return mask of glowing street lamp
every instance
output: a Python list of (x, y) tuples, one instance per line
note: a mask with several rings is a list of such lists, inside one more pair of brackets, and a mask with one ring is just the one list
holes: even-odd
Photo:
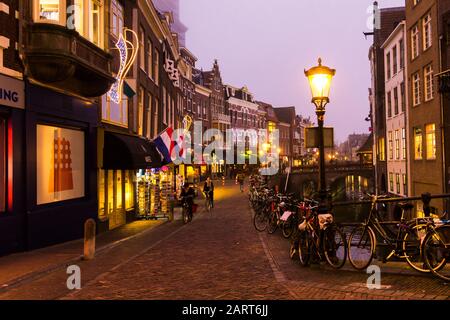
[(316, 113), (318, 121), (318, 133), (319, 155), (319, 194), (320, 204), (319, 206), (321, 211), (327, 211), (328, 207), (326, 201), (328, 197), (325, 174), (324, 129), (323, 130), (324, 124), (325, 107), (329, 102), (329, 96), (332, 79), (336, 72), (335, 70), (322, 65), (322, 61), (320, 57), (318, 60), (318, 66), (316, 66), (304, 71), (305, 75), (308, 79), (312, 95), (312, 102), (316, 108)]

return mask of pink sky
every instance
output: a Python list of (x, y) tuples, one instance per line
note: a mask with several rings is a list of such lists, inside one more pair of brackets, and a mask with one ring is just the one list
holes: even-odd
[[(211, 68), (214, 58), (218, 59), (225, 83), (237, 86), (247, 85), (257, 99), (271, 103), (275, 106), (284, 106), (295, 105), (299, 114), (315, 117), (308, 84), (302, 70), (317, 64), (317, 58), (321, 56), (324, 64), (337, 70), (330, 94), (331, 102), (327, 107), (325, 125), (335, 127), (335, 143), (345, 140), (348, 134), (356, 132), (368, 132), (369, 123), (363, 120), (369, 114), (368, 89), (370, 85), (370, 73), (368, 57), (368, 50), (371, 44), (372, 36), (365, 40), (363, 32), (368, 31), (367, 24), (369, 17), (367, 10), (373, 1), (365, 0), (180, 0), (181, 4), (180, 13), (181, 19), (189, 28), (187, 36), (187, 46), (199, 59), (197, 66), (206, 69)], [(404, 6), (404, 0), (379, 0), (379, 7)]]

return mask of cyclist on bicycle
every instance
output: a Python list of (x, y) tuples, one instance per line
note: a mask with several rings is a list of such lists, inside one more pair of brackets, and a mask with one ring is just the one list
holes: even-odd
[(214, 185), (209, 176), (204, 183), (203, 192), (207, 198), (209, 197), (212, 209), (214, 206)]
[(183, 205), (187, 204), (189, 209), (189, 214), (192, 218), (193, 213), (193, 209), (195, 193), (194, 189), (187, 183), (186, 182), (183, 186), (180, 197)]

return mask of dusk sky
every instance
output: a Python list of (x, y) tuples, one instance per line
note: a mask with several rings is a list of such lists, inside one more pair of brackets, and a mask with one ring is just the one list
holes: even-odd
[[(352, 133), (368, 133), (370, 124), (363, 119), (369, 114), (368, 91), (370, 84), (370, 74), (368, 52), (373, 37), (364, 38), (363, 32), (368, 31), (367, 22), (370, 16), (367, 11), (373, 0), (180, 0), (181, 4), (180, 13), (182, 22), (189, 28), (187, 35), (187, 46), (198, 58), (197, 67), (207, 70), (211, 68), (214, 58), (218, 59), (224, 82), (239, 87), (246, 85), (257, 99), (279, 106), (296, 106), (297, 113), (315, 118), (309, 87), (303, 71), (318, 63), (316, 58), (321, 57), (324, 64), (337, 70), (332, 86), (330, 97), (331, 102), (327, 107), (325, 125), (335, 127), (335, 143), (342, 142)], [(380, 8), (402, 6), (405, 0), (378, 0)]]

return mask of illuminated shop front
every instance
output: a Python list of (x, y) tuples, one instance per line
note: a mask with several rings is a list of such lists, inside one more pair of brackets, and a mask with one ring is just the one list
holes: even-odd
[[(101, 231), (114, 229), (138, 218), (150, 216), (154, 209), (152, 204), (156, 203), (156, 199), (160, 197), (160, 193), (151, 190), (155, 180), (166, 180), (161, 178), (156, 179), (153, 167), (161, 168), (161, 158), (154, 145), (146, 139), (136, 136), (107, 130), (99, 129), (99, 140), (103, 142), (99, 144), (98, 193), (98, 212), (99, 226)], [(158, 182), (159, 187), (162, 182)]]
[(172, 169), (166, 165), (161, 168), (157, 168), (144, 170), (138, 170), (136, 176), (136, 196), (137, 208), (136, 213), (138, 218), (146, 218), (150, 219), (154, 218), (167, 217), (170, 212), (170, 201), (172, 200), (174, 189), (174, 174)]

